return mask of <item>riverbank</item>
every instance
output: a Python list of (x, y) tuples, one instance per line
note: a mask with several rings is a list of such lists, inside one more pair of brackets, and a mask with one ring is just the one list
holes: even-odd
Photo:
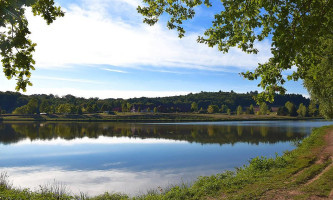
[(287, 152), (282, 156), (278, 156), (274, 159), (258, 158), (252, 159), (248, 165), (237, 169), (235, 172), (228, 171), (224, 173), (208, 177), (201, 177), (189, 187), (187, 185), (171, 187), (167, 189), (160, 188), (145, 195), (133, 198), (120, 194), (105, 194), (100, 196), (89, 198), (84, 195), (78, 196), (72, 196), (65, 191), (63, 187), (58, 186), (49, 188), (42, 187), (36, 192), (12, 188), (4, 175), (0, 179), (0, 199), (89, 199), (93, 200), (108, 199), (332, 199), (333, 177), (333, 166), (332, 162), (333, 154), (333, 126), (315, 129), (312, 134), (301, 143), (295, 151)]
[(37, 114), (31, 115), (22, 115), (6, 114), (0, 116), (0, 121), (82, 121), (82, 122), (86, 121), (90, 122), (93, 121), (116, 122), (185, 122), (208, 121), (249, 121), (254, 120), (258, 121), (267, 120), (293, 120), (314, 119), (318, 118), (307, 117), (303, 118), (299, 117), (283, 116), (279, 116), (274, 113), (267, 115), (230, 115), (218, 113), (219, 114), (209, 114), (187, 113), (120, 113), (114, 114), (96, 113), (94, 114), (73, 115), (49, 114), (41, 115)]

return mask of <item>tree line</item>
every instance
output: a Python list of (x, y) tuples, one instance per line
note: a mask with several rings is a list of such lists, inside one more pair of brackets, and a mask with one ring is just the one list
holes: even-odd
[(148, 98), (146, 97), (126, 99), (115, 99), (111, 98), (107, 99), (91, 98), (87, 99), (71, 95), (67, 95), (60, 97), (56, 95), (47, 95), (43, 94), (33, 95), (25, 95), (18, 92), (0, 92), (0, 113), (27, 114), (35, 114), (44, 113), (51, 114), (55, 113), (68, 114), (79, 114), (105, 112), (109, 113), (116, 112), (160, 112), (164, 113), (185, 112), (210, 113), (244, 114), (266, 114), (270, 111), (279, 109), (277, 114), (295, 116), (295, 112), (300, 115), (305, 116), (312, 115), (313, 113), (318, 114), (318, 110), (313, 111), (317, 106), (308, 99), (298, 94), (276, 95), (274, 103), (263, 103), (258, 106), (253, 98), (259, 92), (235, 93), (234, 91), (226, 92), (218, 91), (220, 92), (208, 92), (192, 93), (185, 95), (165, 97)]

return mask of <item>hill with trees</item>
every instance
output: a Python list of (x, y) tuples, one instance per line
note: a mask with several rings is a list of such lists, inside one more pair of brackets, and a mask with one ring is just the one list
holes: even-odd
[[(165, 97), (148, 98), (146, 97), (126, 99), (107, 99), (91, 98), (87, 99), (70, 95), (66, 95), (61, 97), (50, 94), (50, 95), (41, 94), (35, 95), (25, 95), (18, 92), (0, 92), (0, 105), (1, 113), (25, 114), (46, 113), (51, 114), (55, 113), (68, 114), (76, 114), (104, 112), (108, 113), (113, 112), (158, 112), (163, 113), (186, 112), (209, 113), (238, 113), (255, 114), (255, 111), (265, 115), (269, 110), (280, 108), (279, 110), (281, 115), (289, 115), (294, 116), (298, 114), (303, 115), (308, 112), (307, 108), (310, 104), (312, 108), (311, 113), (318, 113), (312, 109), (316, 109), (316, 105), (311, 104), (309, 99), (297, 94), (276, 95), (274, 103), (264, 103), (257, 107), (253, 98), (259, 92), (238, 93), (232, 92), (209, 92), (191, 93), (186, 95)], [(297, 109), (301, 106), (299, 113)]]

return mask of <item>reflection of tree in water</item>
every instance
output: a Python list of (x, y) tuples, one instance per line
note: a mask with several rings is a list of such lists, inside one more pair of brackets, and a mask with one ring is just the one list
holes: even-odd
[(243, 133), (243, 126), (237, 126), (237, 135), (241, 137)]
[(291, 128), (289, 127), (288, 126), (286, 133), (287, 137), (289, 138), (293, 137), (293, 132)]
[(39, 139), (44, 140), (49, 140), (57, 138), (62, 138), (68, 140), (85, 137), (94, 138), (98, 138), (99, 136), (120, 137), (138, 137), (143, 139), (148, 138), (160, 138), (176, 140), (185, 140), (189, 142), (224, 144), (233, 144), (239, 142), (245, 142), (253, 144), (264, 143), (274, 143), (282, 141), (289, 141), (302, 138), (306, 136), (306, 132), (301, 133), (292, 127), (280, 127), (258, 126), (216, 125), (180, 125), (174, 124), (170, 125), (162, 124), (143, 124), (109, 123), (45, 123), (41, 124), (37, 123), (14, 123), (10, 124), (0, 124), (0, 143), (13, 143), (17, 142), (21, 139), (26, 138), (33, 140)]
[(11, 128), (12, 127), (6, 124), (0, 123), (0, 144), (5, 144), (16, 143), (26, 138), (26, 136), (19, 133), (18, 133)]
[(209, 136), (212, 137), (215, 135), (214, 131), (214, 127), (212, 126), (208, 126), (207, 131)]
[(261, 126), (260, 129), (260, 135), (263, 137), (267, 137), (268, 133), (268, 127), (265, 126)]

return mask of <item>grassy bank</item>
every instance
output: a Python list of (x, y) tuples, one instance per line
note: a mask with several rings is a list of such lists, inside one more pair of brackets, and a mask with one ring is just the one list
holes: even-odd
[(186, 113), (118, 113), (113, 115), (101, 113), (97, 113), (93, 114), (73, 115), (50, 114), (48, 115), (17, 115), (9, 114), (0, 116), (0, 120), (7, 121), (99, 121), (122, 122), (180, 122), (207, 121), (225, 121), (248, 120), (289, 120), (310, 119), (314, 118), (304, 118), (285, 116), (279, 116), (274, 113), (269, 114), (271, 115), (245, 115), (247, 114), (239, 115), (215, 114), (208, 114)]
[(305, 199), (328, 198), (333, 187), (333, 166), (330, 153), (326, 152), (327, 144), (327, 136), (331, 130), (330, 137), (333, 135), (333, 126), (315, 129), (311, 135), (302, 141), (294, 151), (289, 152), (285, 152), (283, 156), (277, 156), (274, 158), (253, 158), (248, 165), (238, 168), (234, 171), (227, 171), (223, 173), (208, 177), (201, 177), (190, 186), (175, 186), (168, 189), (162, 189), (151, 192), (145, 195), (131, 198), (126, 195), (118, 194), (106, 194), (95, 197), (87, 197), (84, 195), (76, 196), (72, 196), (60, 188), (41, 188), (40, 191), (34, 192), (27, 189), (21, 190), (10, 187), (4, 173), (0, 181), (0, 199), (66, 199), (88, 199), (92, 200), (131, 199), (143, 199), (147, 200), (154, 199), (255, 199)]

